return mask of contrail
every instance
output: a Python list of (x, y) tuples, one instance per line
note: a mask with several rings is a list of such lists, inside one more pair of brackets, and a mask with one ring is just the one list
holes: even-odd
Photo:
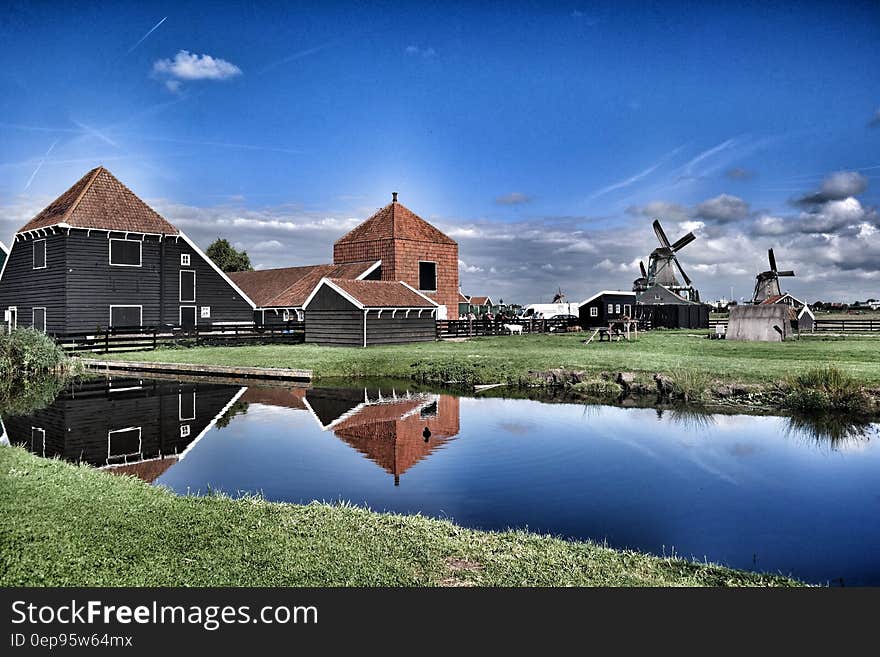
[(57, 138), (49, 148), (46, 153), (41, 160), (34, 171), (31, 175), (27, 183), (24, 188), (24, 191), (27, 191), (34, 179), (36, 175), (42, 166), (46, 159), (50, 154), (58, 142)]
[(144, 41), (159, 27), (167, 20), (167, 16), (163, 18), (154, 26), (135, 44), (128, 50), (126, 54), (131, 53), (135, 49)]
[(334, 40), (327, 43), (301, 51), (292, 54), (269, 64), (257, 73), (261, 75), (278, 66), (314, 54), (337, 44), (338, 40)]

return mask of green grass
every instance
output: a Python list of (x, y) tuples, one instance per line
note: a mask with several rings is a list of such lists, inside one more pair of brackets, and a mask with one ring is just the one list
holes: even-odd
[(288, 505), (249, 499), (179, 497), (130, 477), (118, 476), (33, 455), (20, 448), (0, 447), (0, 586), (432, 586), (436, 585), (543, 586), (569, 585), (644, 586), (791, 586), (799, 583), (784, 577), (737, 571), (718, 566), (614, 550), (590, 543), (566, 541), (519, 532), (489, 533), (463, 529), (448, 522), (413, 516), (380, 514), (345, 505)]
[(437, 342), (395, 346), (360, 348), (321, 347), (312, 345), (281, 345), (176, 349), (113, 355), (120, 359), (242, 366), (267, 366), (311, 369), (317, 378), (340, 377), (395, 377), (437, 382), (454, 380), (469, 383), (515, 382), (525, 377), (530, 370), (544, 370), (560, 367), (596, 373), (604, 371), (629, 371), (647, 374), (696, 370), (708, 377), (726, 382), (765, 383), (784, 380), (789, 375), (830, 362), (866, 385), (880, 385), (880, 337), (809, 337), (783, 343), (753, 343), (706, 339), (705, 334), (682, 331), (654, 331), (640, 335), (637, 342), (581, 344), (586, 334), (512, 336), (477, 338), (462, 342)]

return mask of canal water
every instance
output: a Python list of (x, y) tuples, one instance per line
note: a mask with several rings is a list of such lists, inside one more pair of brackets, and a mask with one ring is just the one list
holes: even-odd
[(655, 553), (707, 560), (735, 567), (790, 574), (811, 582), (850, 585), (880, 585), (880, 433), (877, 426), (754, 415), (710, 414), (684, 409), (633, 408), (443, 394), (389, 384), (302, 388), (227, 385), (118, 377), (80, 382), (65, 389), (50, 406), (24, 415), (0, 411), (7, 440), (46, 457), (55, 456), (141, 477), (185, 495), (221, 490), (234, 495), (258, 493), (275, 502), (347, 501), (375, 509), (448, 518), (463, 526), (494, 530), (520, 528)]

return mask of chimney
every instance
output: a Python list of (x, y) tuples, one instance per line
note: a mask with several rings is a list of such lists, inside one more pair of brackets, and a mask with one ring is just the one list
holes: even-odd
[(392, 192), (392, 203), (396, 203), (397, 202), (398, 192)]

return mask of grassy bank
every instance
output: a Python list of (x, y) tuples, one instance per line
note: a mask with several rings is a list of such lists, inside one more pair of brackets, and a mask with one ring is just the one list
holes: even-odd
[(89, 468), (36, 457), (20, 448), (0, 447), (0, 585), (153, 586), (292, 586), (577, 585), (791, 586), (798, 583), (783, 577), (748, 573), (717, 566), (608, 549), (591, 543), (576, 543), (518, 532), (488, 533), (463, 529), (450, 523), (418, 517), (374, 513), (348, 506), (274, 504), (252, 499), (178, 497), (133, 478), (112, 475)]
[(433, 382), (460, 381), (472, 383), (515, 382), (527, 377), (529, 371), (565, 368), (593, 373), (627, 371), (644, 374), (667, 374), (694, 371), (710, 378), (732, 383), (765, 383), (783, 380), (794, 373), (831, 363), (866, 385), (880, 387), (880, 338), (862, 337), (810, 337), (784, 343), (752, 343), (705, 339), (705, 335), (678, 331), (655, 331), (641, 335), (636, 342), (582, 344), (585, 334), (512, 336), (477, 338), (462, 342), (437, 342), (363, 349), (321, 347), (310, 345), (282, 345), (177, 349), (120, 354), (119, 359), (247, 366), (267, 366), (311, 369), (317, 378), (365, 376), (411, 378)]

